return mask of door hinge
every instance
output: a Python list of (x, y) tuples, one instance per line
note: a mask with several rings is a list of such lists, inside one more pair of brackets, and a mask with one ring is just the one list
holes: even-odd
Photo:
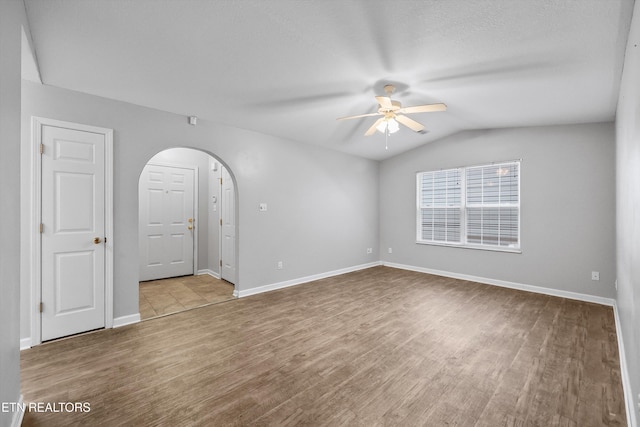
[(40, 223), (39, 227), (39, 231), (42, 235), (43, 231), (43, 227), (44, 229), (43, 223)]
[(222, 185), (223, 181), (222, 177), (221, 179), (220, 177), (219, 180), (220, 185)]
[(43, 311), (43, 306), (44, 308), (43, 302), (40, 302), (39, 305), (39, 310), (41, 314)]
[(221, 259), (219, 265), (220, 263), (220, 267), (222, 267), (222, 261)]
[(223, 224), (222, 218), (220, 218), (219, 223), (220, 221), (220, 226), (224, 225)]
[(43, 154), (44, 152), (44, 144), (41, 143), (39, 148), (40, 154)]

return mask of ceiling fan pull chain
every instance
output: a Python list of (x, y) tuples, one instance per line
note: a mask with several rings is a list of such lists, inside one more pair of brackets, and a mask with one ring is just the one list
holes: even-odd
[(388, 142), (389, 130), (388, 123), (387, 123), (385, 135), (385, 150), (388, 150)]

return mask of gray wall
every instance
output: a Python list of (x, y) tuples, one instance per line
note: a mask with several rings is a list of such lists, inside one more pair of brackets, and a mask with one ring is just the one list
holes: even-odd
[[(239, 291), (364, 264), (378, 260), (377, 250), (367, 256), (366, 247), (378, 248), (378, 162), (239, 129), (215, 124), (201, 120), (197, 126), (189, 126), (186, 117), (112, 100), (23, 81), (23, 126), (27, 129), (32, 115), (114, 129), (114, 203), (115, 215), (114, 248), (115, 258), (114, 317), (120, 317), (138, 313), (138, 239), (137, 222), (130, 219), (138, 217), (138, 180), (143, 167), (152, 156), (165, 149), (180, 146), (200, 149), (218, 157), (234, 176), (238, 196), (239, 275), (236, 287)], [(23, 310), (21, 330), (25, 338), (29, 330), (29, 314)], [(23, 300), (29, 296), (29, 277), (22, 277)], [(258, 212), (260, 202), (268, 203), (268, 212)], [(28, 170), (23, 175), (23, 189), (28, 190)], [(29, 165), (29, 155), (23, 151), (22, 164)], [(276, 270), (277, 261), (283, 261), (284, 269)], [(22, 144), (29, 145), (28, 134)]]
[(183, 148), (174, 148), (157, 153), (150, 161), (163, 163), (167, 164), (198, 167), (198, 221), (195, 225), (198, 236), (198, 249), (197, 270), (209, 269), (219, 274), (217, 253), (211, 253), (209, 249), (217, 245), (219, 237), (218, 227), (213, 226), (220, 211), (212, 212), (211, 196), (220, 185), (214, 185), (213, 178), (211, 169), (210, 162), (211, 156), (201, 151)]
[[(18, 302), (20, 293), (20, 229), (16, 226), (20, 220), (20, 187), (12, 184), (18, 182), (20, 175), (20, 157), (21, 51), (22, 25), (28, 33), (23, 2), (18, 0), (1, 0), (0, 5), (0, 182), (0, 249), (0, 402), (18, 402), (20, 397), (19, 344), (19, 323), (20, 319)], [(14, 413), (0, 411), (0, 427), (11, 426)]]
[[(614, 298), (615, 262), (615, 217), (614, 130), (613, 123), (523, 128), (463, 132), (405, 153), (382, 162), (380, 170), (380, 222), (381, 256), (384, 261), (424, 268), (610, 298)], [(521, 254), (416, 244), (416, 172), (487, 163), (521, 158)], [(591, 270), (600, 271), (600, 281), (591, 281)], [(389, 247), (393, 248), (393, 254), (386, 253)]]
[(640, 176), (640, 1), (636, 1), (626, 53), (616, 120), (617, 222), (617, 269), (618, 287), (617, 302), (631, 386), (631, 411), (638, 417), (637, 399), (640, 392)]

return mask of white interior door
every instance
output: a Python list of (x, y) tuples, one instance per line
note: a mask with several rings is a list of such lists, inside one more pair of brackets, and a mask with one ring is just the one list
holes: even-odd
[(104, 327), (105, 321), (105, 135), (96, 133), (46, 125), (42, 129), (41, 141), (43, 149), (42, 154), (41, 214), (42, 222), (41, 245), (41, 339), (44, 341), (81, 332)]
[(195, 174), (193, 169), (149, 164), (144, 167), (140, 180), (139, 189), (140, 277), (141, 281), (194, 274), (194, 198)]
[(236, 252), (235, 244), (236, 240), (235, 235), (236, 231), (235, 216), (235, 193), (233, 181), (226, 168), (222, 167), (221, 172), (221, 237), (221, 278), (231, 283), (235, 284), (236, 265), (236, 260), (235, 256)]

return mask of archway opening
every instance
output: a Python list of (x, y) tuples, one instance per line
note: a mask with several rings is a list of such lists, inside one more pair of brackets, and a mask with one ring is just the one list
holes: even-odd
[(233, 299), (236, 295), (237, 273), (236, 193), (234, 180), (228, 168), (221, 160), (206, 152), (190, 148), (178, 147), (159, 152), (148, 161), (140, 174), (138, 192), (139, 196), (138, 217), (139, 251), (139, 306), (141, 321), (152, 318)]

